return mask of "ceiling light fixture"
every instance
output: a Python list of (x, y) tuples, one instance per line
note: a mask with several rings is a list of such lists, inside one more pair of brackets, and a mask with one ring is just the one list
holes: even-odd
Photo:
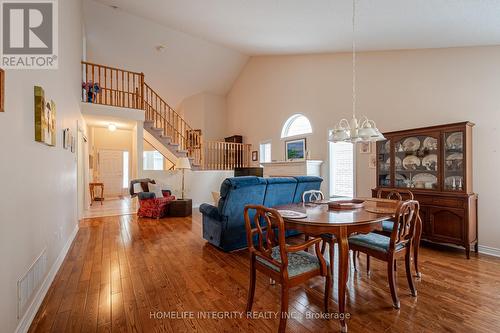
[(352, 114), (353, 112), (352, 118), (349, 122), (346, 118), (340, 120), (329, 133), (329, 141), (334, 142), (349, 142), (353, 143), (362, 142), (368, 142), (385, 140), (385, 138), (377, 128), (375, 122), (364, 116), (358, 120), (356, 117), (356, 55), (355, 30), (356, 0), (352, 0), (352, 5)]
[(163, 52), (166, 47), (165, 45), (160, 45), (162, 44), (158, 45), (154, 48), (159, 52)]
[(112, 123), (109, 123), (108, 126), (108, 130), (111, 131), (115, 131), (117, 129), (116, 124)]

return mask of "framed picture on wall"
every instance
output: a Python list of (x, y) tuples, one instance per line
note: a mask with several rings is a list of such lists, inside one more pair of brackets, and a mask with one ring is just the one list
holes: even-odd
[(306, 156), (306, 139), (304, 138), (302, 139), (293, 140), (287, 141), (285, 142), (286, 154), (286, 159), (287, 161), (298, 160), (304, 160)]
[(376, 169), (377, 161), (377, 156), (374, 154), (373, 154), (369, 156), (369, 161), (368, 165), (370, 169)]
[(258, 151), (252, 151), (252, 161), (258, 161)]
[(370, 154), (371, 152), (371, 142), (361, 142), (359, 145), (359, 152), (362, 154)]

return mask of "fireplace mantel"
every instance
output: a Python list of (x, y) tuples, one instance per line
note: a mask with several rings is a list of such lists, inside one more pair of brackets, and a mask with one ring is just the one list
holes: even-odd
[(321, 177), (321, 164), (324, 162), (320, 160), (303, 160), (301, 161), (278, 161), (267, 163), (260, 163), (264, 168), (264, 177), (279, 177), (302, 176), (316, 176)]

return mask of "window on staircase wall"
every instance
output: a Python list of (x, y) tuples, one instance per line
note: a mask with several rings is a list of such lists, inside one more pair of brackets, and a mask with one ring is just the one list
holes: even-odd
[(271, 142), (260, 143), (260, 150), (259, 154), (260, 158), (260, 163), (267, 163), (271, 162)]
[(308, 134), (312, 133), (312, 129), (311, 124), (308, 118), (301, 114), (295, 114), (288, 118), (283, 127), (281, 134), (281, 138), (285, 138), (299, 135)]
[(144, 151), (143, 154), (143, 169), (146, 170), (164, 170), (164, 157), (157, 151)]
[(354, 159), (354, 144), (342, 142), (336, 143), (331, 143), (330, 141), (329, 146), (330, 174), (330, 197), (354, 197), (354, 185), (355, 181), (354, 166), (355, 166)]

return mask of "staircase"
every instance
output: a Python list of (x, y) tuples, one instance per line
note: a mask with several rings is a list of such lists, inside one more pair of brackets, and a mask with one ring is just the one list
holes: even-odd
[[(83, 87), (87, 93), (89, 86), (99, 85), (98, 92), (82, 94), (83, 100), (87, 102), (125, 108), (131, 108), (144, 110), (145, 114), (144, 128), (145, 132), (145, 139), (166, 158), (176, 165), (177, 158), (189, 157), (193, 169), (230, 170), (236, 167), (250, 166), (250, 145), (246, 144), (219, 142), (203, 142), (201, 130), (191, 128), (187, 122), (157, 93), (145, 82), (143, 73), (135, 72), (107, 66), (82, 61)], [(163, 147), (157, 147), (157, 143)]]

